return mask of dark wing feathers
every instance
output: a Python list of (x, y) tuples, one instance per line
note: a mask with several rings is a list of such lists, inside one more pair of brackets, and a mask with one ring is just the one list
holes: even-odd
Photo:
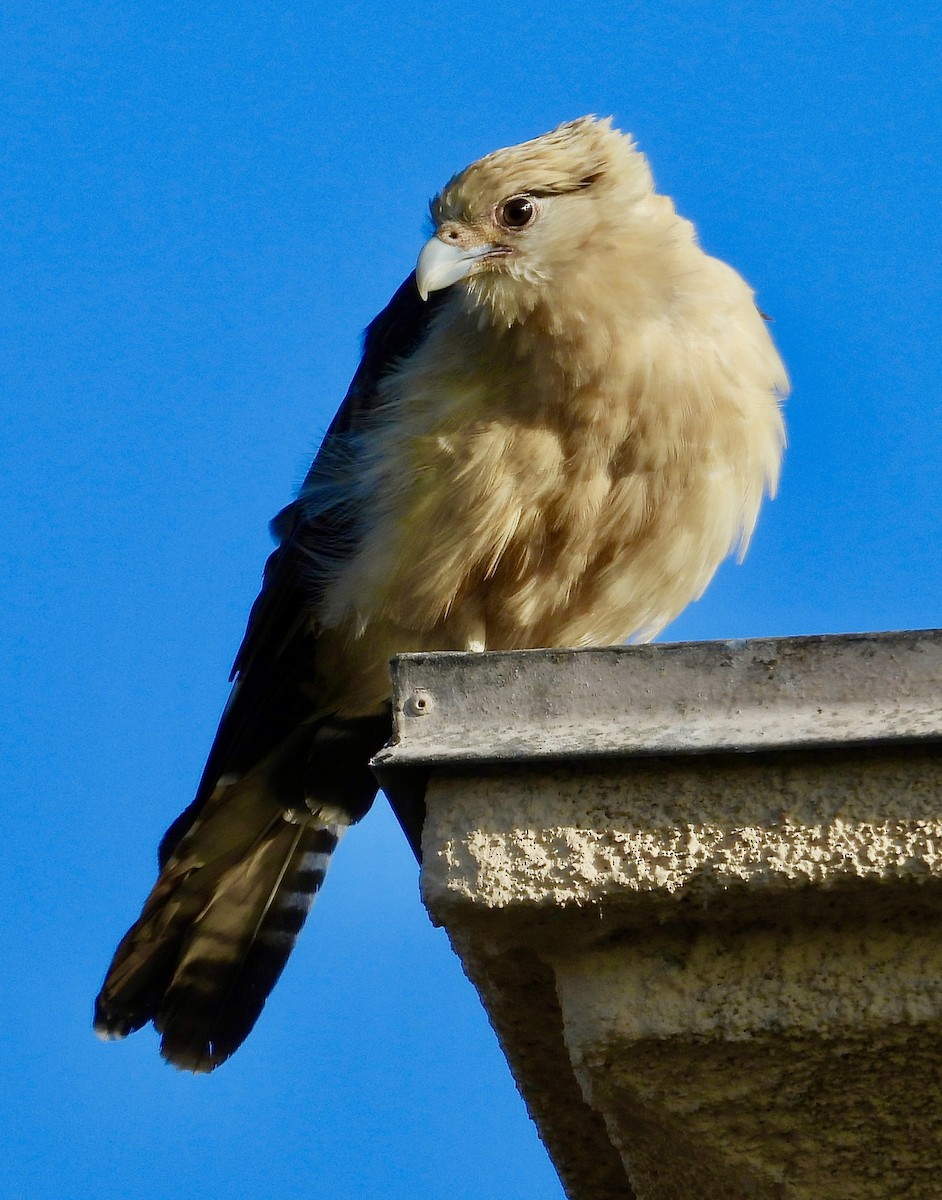
[(316, 635), (310, 616), (318, 601), (318, 577), (311, 569), (311, 560), (328, 557), (334, 560), (353, 549), (357, 535), (356, 516), (340, 503), (312, 512), (304, 500), (305, 489), (321, 468), (331, 468), (342, 456), (349, 439), (365, 431), (374, 413), (380, 382), (394, 365), (408, 356), (419, 346), (447, 293), (437, 292), (425, 303), (418, 294), (413, 271), (365, 331), (363, 356), (345, 397), (329, 427), (297, 500), (285, 507), (272, 522), (272, 531), (281, 541), (267, 561), (261, 590), (253, 605), (231, 677), (235, 685), (220, 722), (194, 801), (171, 825), (160, 844), (159, 862), (163, 866), (201, 811), (222, 776), (242, 776), (296, 734), (310, 718)]
[[(194, 801), (169, 828), (159, 848), (160, 874), (139, 918), (119, 945), (96, 1004), (96, 1028), (105, 1037), (122, 1037), (151, 1020), (162, 1034), (162, 1054), (181, 1069), (209, 1071), (227, 1058), (248, 1035), (285, 964), (343, 829), (367, 812), (377, 789), (368, 761), (389, 735), (389, 710), (353, 720), (326, 713), (319, 701), (317, 608), (326, 572), (338, 570), (356, 545), (364, 515), (352, 511), (343, 482), (355, 468), (358, 439), (382, 435), (374, 420), (380, 383), (390, 368), (419, 345), (442, 297), (423, 305), (411, 275), (367, 330), (362, 361), (298, 497), (272, 523), (280, 544), (269, 558), (233, 672), (233, 685)], [(342, 672), (344, 664), (331, 662), (323, 669)]]

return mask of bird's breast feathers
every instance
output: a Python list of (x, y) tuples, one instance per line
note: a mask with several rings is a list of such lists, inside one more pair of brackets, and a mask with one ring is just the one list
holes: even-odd
[(636, 277), (626, 276), (621, 305), (611, 299), (618, 280), (596, 278), (596, 292), (605, 292), (597, 313), (588, 299), (570, 295), (572, 318), (566, 327), (564, 302), (535, 312), (510, 329), (485, 320), (463, 292), (441, 311), (425, 343), (386, 378), (376, 428), (350, 482), (358, 509), (366, 518), (356, 552), (326, 588), (319, 621), (366, 638), (391, 623), (401, 643), (405, 631), (422, 632), (422, 647), (499, 649), (534, 646), (603, 644), (652, 636), (704, 589), (720, 560), (751, 533), (763, 492), (775, 484), (783, 437), (776, 391), (785, 387), (783, 370), (746, 285), (734, 272), (697, 250), (699, 271), (716, 277), (697, 286), (712, 296), (701, 303), (695, 293), (670, 306), (638, 305)]

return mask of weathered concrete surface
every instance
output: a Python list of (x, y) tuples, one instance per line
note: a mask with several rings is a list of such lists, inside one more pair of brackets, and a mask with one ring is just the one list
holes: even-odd
[(377, 758), (378, 763), (476, 763), (617, 754), (665, 754), (842, 744), (938, 736), (938, 710), (942, 671), (942, 630), (909, 632), (610, 647), (598, 649), (523, 651), (477, 655), (451, 653), (402, 655), (393, 662), (395, 739)]
[[(595, 658), (613, 656), (631, 707), (622, 736), (615, 704), (560, 692), (530, 708), (518, 700), (519, 727), (481, 740), (475, 763), (455, 753), (453, 705), (490, 704), (495, 666), (521, 697), (547, 691), (547, 656), (477, 656), (444, 665), (461, 686), (444, 688), (437, 660), (413, 655), (400, 701), (399, 745), (385, 753), (385, 781), (395, 795), (396, 761), (429, 771), (422, 889), (433, 920), (445, 925), (486, 1005), (523, 1093), (573, 1200), (639, 1199), (938, 1200), (942, 1190), (942, 636), (919, 633), (847, 639), (802, 640), (582, 652)], [(543, 703), (574, 748), (580, 707), (598, 734), (583, 757), (549, 752), (528, 725)], [(433, 706), (447, 748), (439, 761), (420, 708), (421, 746), (412, 740), (408, 707), (417, 694)], [(675, 676), (696, 680), (696, 753)], [(775, 747), (755, 754), (734, 750), (737, 693), (747, 717), (748, 744)], [(828, 711), (832, 740), (809, 738), (808, 712)], [(710, 713), (710, 655), (715, 661), (723, 720)], [(632, 654), (638, 654), (645, 689), (631, 686)], [(674, 728), (665, 723), (665, 695), (674, 697)], [(535, 748), (526, 755), (506, 751), (516, 738)], [(647, 721), (651, 744), (638, 747), (638, 730)]]

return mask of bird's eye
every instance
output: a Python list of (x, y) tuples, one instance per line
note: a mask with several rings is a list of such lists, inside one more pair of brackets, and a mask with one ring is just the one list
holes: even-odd
[(519, 229), (524, 227), (532, 221), (536, 214), (536, 205), (528, 196), (522, 195), (512, 197), (504, 201), (499, 207), (497, 213), (498, 222), (507, 229)]

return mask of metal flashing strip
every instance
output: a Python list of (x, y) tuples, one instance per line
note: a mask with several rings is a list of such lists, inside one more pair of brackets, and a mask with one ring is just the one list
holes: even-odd
[(942, 739), (942, 630), (916, 631), (491, 653), (405, 654), (393, 660), (394, 737), (372, 762), (382, 772), (408, 767), (553, 759), (755, 751), (810, 747), (834, 747)]

